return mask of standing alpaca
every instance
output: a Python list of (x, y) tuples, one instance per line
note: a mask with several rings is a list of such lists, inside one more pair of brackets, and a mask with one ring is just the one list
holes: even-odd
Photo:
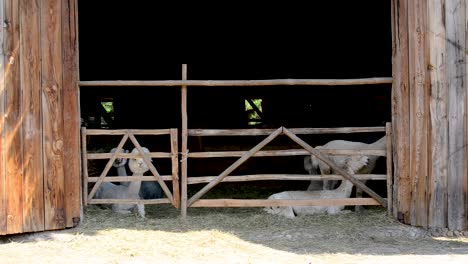
[[(126, 185), (118, 185), (108, 182), (103, 182), (96, 193), (96, 199), (131, 199), (140, 200), (141, 198), (139, 195), (141, 185), (141, 181), (139, 180), (137, 181), (133, 181)], [(144, 204), (112, 204), (112, 210), (117, 213), (126, 214), (130, 213), (136, 209), (141, 217), (145, 219), (145, 213)], [(142, 158), (133, 158), (129, 160), (129, 169), (133, 172), (133, 176), (143, 176), (144, 173), (150, 169), (148, 167)], [(138, 153), (138, 149), (134, 148), (131, 153), (136, 154)], [(148, 148), (142, 148), (145, 153), (149, 153)]]
[[(320, 150), (321, 149), (334, 149), (357, 150), (386, 150), (386, 137), (384, 136), (373, 143), (369, 144), (361, 142), (357, 142), (342, 140), (333, 140), (322, 146), (318, 146), (314, 149)], [(304, 159), (304, 165), (312, 171), (319, 169), (321, 174), (334, 174), (335, 172), (326, 164), (313, 155)], [(376, 162), (379, 156), (372, 155), (368, 155), (369, 161), (367, 165), (354, 172), (354, 174), (370, 174), (374, 169), (376, 165)], [(346, 165), (346, 161), (349, 157), (349, 155), (329, 155), (323, 154), (329, 159), (335, 163), (340, 168), (345, 169)], [(336, 180), (324, 180), (323, 187), (326, 190), (332, 190), (338, 181)], [(356, 197), (362, 197), (362, 190), (359, 188), (356, 189)], [(358, 205), (355, 209), (361, 209)], [(362, 182), (367, 183), (364, 179)]]
[[(339, 187), (333, 190), (296, 191), (287, 191), (271, 195), (268, 199), (288, 199), (292, 200), (319, 199), (342, 199), (350, 197), (353, 185), (349, 180), (343, 180)], [(297, 215), (309, 215), (326, 213), (332, 215), (347, 212), (343, 210), (345, 206), (274, 206), (263, 209), (268, 213), (282, 215), (288, 218), (293, 218)], [(349, 174), (354, 174), (355, 171), (358, 171), (368, 164), (369, 158), (366, 156), (360, 156), (354, 155), (344, 159), (344, 166)]]

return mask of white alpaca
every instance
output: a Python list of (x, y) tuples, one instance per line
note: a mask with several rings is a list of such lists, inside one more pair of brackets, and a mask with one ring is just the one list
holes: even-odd
[[(118, 185), (108, 182), (103, 182), (100, 187), (96, 193), (96, 199), (131, 199), (140, 200), (141, 198), (139, 195), (141, 185), (141, 181), (133, 181), (126, 185)], [(117, 213), (126, 214), (130, 213), (136, 209), (139, 215), (143, 218), (145, 218), (145, 213), (144, 204), (112, 204), (112, 210)], [(133, 158), (129, 160), (129, 169), (133, 172), (133, 176), (143, 176), (144, 173), (150, 169), (148, 167), (142, 158)], [(134, 154), (139, 153), (138, 149), (134, 148), (131, 153)], [(143, 146), (143, 152), (149, 153), (149, 150)]]
[[(311, 156), (306, 156), (304, 159), (304, 168), (309, 174), (310, 175), (318, 175), (317, 167), (313, 167), (312, 164)], [(323, 181), (311, 180), (311, 181), (307, 189), (307, 191), (320, 190), (324, 189), (323, 185)]]
[[(127, 163), (128, 159), (124, 158), (117, 158), (114, 160), (113, 167), (115, 167), (116, 168), (118, 177), (119, 176), (128, 176), (127, 173), (125, 166)], [(130, 151), (123, 149), (121, 149), (121, 153), (127, 153)], [(117, 148), (113, 148), (111, 151), (111, 153), (115, 153), (115, 152)], [(128, 182), (125, 182), (121, 184), (123, 184), (128, 186)]]
[[(287, 191), (271, 195), (268, 199), (287, 199), (291, 200), (328, 199), (332, 198), (337, 199), (342, 199), (350, 197), (353, 185), (349, 180), (343, 180), (339, 187), (334, 190), (297, 191)], [(322, 214), (326, 213), (332, 215), (348, 212), (344, 210), (344, 206), (274, 206), (264, 208), (265, 211), (271, 214), (275, 214), (282, 215), (288, 218), (293, 218), (297, 215), (305, 215)], [(368, 156), (350, 156), (345, 161), (345, 166), (348, 173), (352, 174), (356, 171), (367, 165), (369, 160)]]
[[(158, 199), (162, 197), (162, 191), (160, 186), (158, 182), (152, 181), (145, 181), (141, 183), (139, 194), (141, 198), (142, 199)], [(114, 167), (116, 167), (118, 176), (128, 176), (127, 173), (125, 166), (127, 163), (127, 159), (125, 158), (116, 158), (116, 159), (113, 164)], [(127, 186), (131, 183), (129, 182), (122, 182), (121, 185)], [(121, 153), (128, 153), (128, 150), (126, 150), (122, 149)], [(114, 153), (116, 151), (116, 147), (111, 150), (111, 153)]]
[[(386, 150), (386, 137), (384, 136), (373, 143), (369, 144), (361, 142), (357, 142), (342, 140), (333, 140), (322, 146), (318, 146), (314, 149), (320, 150), (321, 149), (333, 149), (356, 150)], [(316, 172), (318, 168), (321, 174), (337, 174), (329, 166), (313, 155), (304, 158), (304, 165), (305, 169), (314, 172)], [(370, 174), (374, 170), (378, 156), (372, 155), (368, 155), (369, 161), (367, 165), (354, 172), (353, 174)], [(345, 169), (346, 165), (346, 161), (349, 157), (349, 155), (332, 155), (322, 154), (325, 156), (337, 165), (340, 169)], [(332, 190), (339, 180), (324, 180), (323, 185), (323, 190)], [(357, 187), (356, 193), (356, 197), (362, 197), (362, 190)], [(309, 188), (315, 188), (315, 183), (311, 181)], [(361, 181), (365, 184), (365, 180)]]

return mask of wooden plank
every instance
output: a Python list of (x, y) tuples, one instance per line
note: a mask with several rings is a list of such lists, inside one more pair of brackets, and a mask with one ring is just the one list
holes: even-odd
[(427, 68), (426, 29), (425, 31), (427, 8), (424, 0), (409, 1), (408, 10), (409, 44), (409, 66), (410, 86), (410, 179), (412, 193), (410, 206), (411, 224), (417, 226), (427, 227), (428, 200), (427, 197), (427, 178), (428, 174), (427, 143), (428, 138), (427, 134), (428, 108), (426, 102), (427, 92)]
[[(5, 148), (5, 92), (5, 74), (6, 69), (5, 64), (5, 56), (4, 47), (5, 31), (3, 25), (0, 29), (0, 235), (3, 235), (7, 233), (7, 228), (6, 191), (6, 181)], [(5, 21), (5, 13), (4, 6), (5, 4), (4, 0), (0, 0), (0, 21)]]
[(191, 205), (191, 207), (254, 207), (277, 206), (323, 206), (358, 205), (380, 205), (380, 203), (375, 200), (371, 198), (348, 198), (346, 199), (328, 199), (306, 200), (278, 200), (274, 199), (260, 200), (249, 199), (251, 200), (233, 199), (202, 199), (198, 200)]
[(62, 55), (61, 20), (61, 2), (57, 0), (41, 0), (41, 25), (42, 71), (42, 91), (43, 135), (44, 161), (45, 223), (46, 230), (57, 229), (61, 229), (66, 227), (65, 216), (65, 199), (63, 147), (64, 138), (63, 115), (63, 87), (62, 78), (63, 74)]
[(408, 59), (409, 55), (408, 46), (408, 0), (392, 0), (393, 19), (393, 31), (392, 40), (393, 46), (392, 65), (393, 77), (394, 79), (392, 89), (392, 121), (394, 144), (394, 183), (394, 196), (395, 200), (394, 205), (394, 216), (404, 223), (410, 223), (410, 216), (409, 212), (411, 193), (409, 173), (409, 98), (409, 84)]
[[(385, 150), (342, 150), (328, 149), (319, 150), (322, 154), (337, 155), (365, 155), (386, 156), (387, 154)], [(227, 157), (239, 157), (243, 155), (246, 151), (216, 151), (214, 152), (192, 152), (188, 154), (188, 158), (204, 158)], [(298, 149), (292, 149), (288, 150), (281, 150), (259, 151), (252, 156), (256, 157), (279, 156), (297, 156), (310, 155), (309, 151)]]
[[(273, 180), (277, 181), (280, 180), (298, 180), (302, 181), (317, 180), (319, 181), (324, 180), (341, 180), (344, 178), (340, 175), (334, 174), (327, 175), (293, 174), (257, 174), (253, 175), (246, 175), (226, 176), (222, 182), (245, 182), (250, 181)], [(384, 174), (354, 174), (355, 178), (359, 180), (386, 180), (387, 176)], [(199, 176), (195, 177), (188, 177), (188, 184), (195, 184), (211, 182), (217, 176)]]
[[(89, 159), (87, 160), (104, 159), (108, 159), (112, 157), (114, 155), (111, 153), (88, 153), (87, 158)], [(150, 152), (152, 153), (147, 153), (147, 156), (153, 158), (172, 158), (172, 154), (167, 152)], [(121, 158), (135, 158), (139, 157), (139, 154), (125, 153), (118, 153), (116, 157)]]
[(226, 169), (218, 176), (189, 199), (188, 206), (192, 204), (215, 186), (219, 183), (228, 175), (253, 155), (283, 132), (283, 128), (281, 127), (274, 132), (266, 138), (249, 151), (247, 152), (230, 166)]
[[(211, 129), (188, 129), (188, 136), (258, 136), (269, 135), (275, 131), (275, 129)], [(381, 132), (385, 132), (385, 127), (342, 127), (338, 128), (288, 128), (291, 132), (297, 135), (306, 134), (339, 134), (358, 133)]]
[[(103, 178), (101, 182), (124, 182), (143, 181), (153, 181), (155, 180), (154, 176), (109, 176), (109, 175)], [(162, 180), (167, 181), (171, 181), (173, 180), (173, 176), (171, 175), (161, 175)], [(87, 181), (90, 182), (97, 182), (99, 179), (99, 177), (88, 177)]]
[(465, 47), (466, 13), (465, 1), (461, 0), (446, 0), (446, 36), (448, 41), (447, 48), (448, 97), (449, 95), (448, 120), (449, 155), (448, 168), (448, 228), (451, 230), (463, 230), (466, 225), (468, 212), (465, 212), (465, 204), (467, 192), (464, 189), (464, 169), (466, 157), (465, 156), (465, 114), (466, 83), (467, 79), (466, 75), (466, 54)]
[[(468, 146), (468, 91), (468, 85), (465, 81), (464, 85), (465, 87), (465, 173), (464, 171), (465, 179), (464, 183), (465, 201), (465, 210), (466, 222), (464, 230), (468, 230)], [(465, 30), (465, 51), (468, 50), (468, 26)], [(468, 25), (468, 2), (467, 4), (465, 0), (465, 24)], [(466, 73), (465, 71), (465, 76), (468, 76), (468, 67), (465, 67)], [(468, 60), (467, 55), (465, 55), (465, 62)]]
[[(174, 205), (176, 208), (180, 208), (180, 200), (179, 173), (178, 166), (179, 162), (178, 157), (178, 136), (177, 129), (171, 129), (171, 147), (172, 157), (171, 164), (172, 164), (171, 168), (172, 176), (172, 186), (174, 201)], [(162, 176), (160, 177), (164, 180)]]
[(338, 167), (331, 161), (326, 157), (324, 156), (318, 151), (313, 148), (304, 141), (291, 132), (287, 129), (283, 127), (283, 133), (293, 140), (295, 142), (300, 145), (305, 149), (329, 166), (335, 171), (337, 172), (345, 178), (350, 181), (358, 188), (358, 187), (368, 194), (373, 198), (380, 202), (382, 206), (386, 207), (386, 201), (376, 193), (372, 190), (368, 188), (365, 184), (358, 180), (352, 175), (351, 175), (345, 171)]
[(23, 114), (22, 99), (22, 93), (20, 77), (20, 54), (19, 50), (20, 36), (19, 28), (20, 24), (19, 17), (19, 1), (6, 1), (5, 10), (6, 31), (5, 42), (5, 49), (7, 61), (5, 77), (5, 136), (6, 176), (5, 185), (6, 195), (5, 193), (7, 212), (6, 216), (7, 220), (7, 233), (11, 234), (23, 232), (23, 206), (22, 202), (23, 198), (23, 178), (22, 134), (21, 115)]
[(87, 146), (87, 138), (86, 127), (82, 127), (81, 130), (81, 144), (82, 150), (81, 148), (82, 160), (82, 177), (83, 181), (82, 192), (82, 202), (84, 206), (87, 206), (88, 196), (88, 167)]
[(447, 224), (447, 169), (449, 157), (448, 156), (448, 121), (447, 117), (448, 97), (448, 89), (446, 67), (446, 41), (445, 18), (445, 0), (428, 0), (428, 11), (431, 15), (431, 19), (428, 20), (429, 64), (430, 92), (430, 147), (429, 182), (428, 191), (430, 195), (429, 202), (428, 225), (433, 228), (445, 228)]
[(76, 50), (77, 50), (76, 19), (76, 0), (62, 0), (62, 21), (63, 65), (63, 121), (66, 126), (64, 133), (64, 156), (65, 190), (65, 197), (66, 205), (65, 209), (66, 223), (66, 227), (73, 227), (78, 225), (81, 219), (80, 178), (80, 118), (78, 99), (79, 101), (77, 57)]
[(82, 81), (78, 84), (82, 87), (93, 86), (173, 86), (230, 86), (228, 87), (237, 86), (247, 86), (245, 87), (254, 86), (297, 85), (315, 85), (322, 86), (327, 85), (331, 86), (344, 85), (360, 85), (383, 84), (392, 84), (392, 77), (376, 77), (374, 78), (344, 79), (283, 79), (261, 80), (204, 80), (178, 80), (156, 81)]
[(393, 172), (392, 168), (393, 164), (392, 149), (392, 137), (391, 130), (392, 132), (391, 123), (387, 122), (386, 125), (386, 150), (387, 154), (386, 157), (386, 161), (387, 179), (386, 177), (387, 185), (387, 212), (389, 216), (391, 216), (393, 211)]
[[(187, 171), (188, 155), (188, 123), (187, 100), (187, 86), (182, 84), (181, 89), (181, 120), (182, 124), (181, 145), (181, 217), (185, 220), (187, 215), (188, 199), (187, 193), (188, 189), (187, 182)], [(187, 64), (182, 64), (182, 79), (183, 81), (187, 80)]]
[(88, 129), (87, 131), (87, 135), (126, 135), (124, 134), (130, 133), (134, 135), (170, 135), (171, 130), (169, 129), (117, 129), (113, 130), (101, 129)]
[(44, 178), (42, 167), (42, 134), (41, 111), (41, 87), (40, 28), (40, 5), (39, 0), (32, 0), (30, 1), (20, 1), (20, 30), (22, 33), (20, 36), (20, 50), (21, 88), (23, 92), (22, 101), (23, 110), (24, 109), (22, 126), (23, 158), (24, 162), (23, 167), (23, 232), (44, 231), (44, 188), (43, 184)]
[(168, 199), (163, 198), (161, 199), (151, 199), (143, 200), (119, 199), (92, 199), (87, 203), (92, 204), (111, 204), (115, 203), (124, 204), (169, 204), (172, 202)]

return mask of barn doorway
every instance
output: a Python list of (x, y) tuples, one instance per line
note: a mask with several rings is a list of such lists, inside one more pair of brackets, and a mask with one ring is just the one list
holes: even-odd
[[(294, 21), (280, 27), (276, 19), (268, 20), (269, 27), (262, 27), (268, 40), (257, 38), (259, 45), (254, 40), (247, 43), (237, 42), (246, 50), (236, 63), (225, 60), (208, 63), (195, 62), (187, 64), (187, 80), (234, 80), (311, 79), (346, 79), (388, 77), (392, 76), (391, 16), (390, 1), (373, 1), (373, 3), (360, 3), (344, 4), (338, 7), (324, 3), (314, 3), (310, 17), (305, 17), (300, 21)], [(320, 85), (231, 86), (215, 87), (197, 86), (189, 87), (187, 97), (188, 129), (274, 129), (279, 127), (298, 128), (377, 127), (391, 121), (391, 82), (365, 85), (342, 85), (338, 86)], [(165, 50), (159, 49), (154, 36), (162, 32), (164, 28), (152, 19), (157, 8), (154, 4), (148, 3), (133, 6), (79, 1), (79, 61), (81, 82), (125, 80), (160, 81), (183, 80), (182, 64), (159, 61)], [(176, 128), (181, 135), (183, 124), (180, 85), (160, 86), (156, 84), (151, 86), (82, 85), (80, 92), (82, 127), (105, 129), (155, 129)], [(233, 174), (262, 174), (273, 173), (304, 174), (303, 156), (263, 157), (250, 160), (237, 169)], [(258, 143), (259, 138), (231, 137), (194, 137), (188, 139), (187, 148), (190, 152), (246, 150)], [(191, 177), (217, 175), (233, 162), (233, 158), (222, 158), (215, 161), (207, 159), (197, 159), (189, 162), (186, 173)], [(383, 135), (376, 133), (313, 135), (303, 137), (312, 146), (320, 145), (334, 139), (342, 139), (371, 143)], [(301, 188), (308, 183), (297, 181), (261, 181), (259, 185), (276, 191)], [(287, 34), (290, 44), (286, 49), (271, 38), (270, 32), (280, 34), (299, 31), (308, 38), (294, 37), (298, 34)], [(222, 183), (217, 186), (224, 190), (233, 190), (232, 199), (245, 194), (240, 188), (245, 183)], [(279, 137), (269, 147), (276, 149), (295, 146), (288, 139)], [(266, 62), (259, 58), (259, 54), (284, 59), (302, 54), (296, 62), (272, 59)], [(367, 183), (385, 192), (386, 188), (376, 181)], [(188, 188), (194, 192), (204, 186), (195, 184)], [(228, 45), (226, 54), (236, 45)], [(261, 48), (266, 44), (270, 45), (269, 50)], [(288, 47), (296, 47), (292, 53)], [(156, 146), (159, 142), (147, 142)]]

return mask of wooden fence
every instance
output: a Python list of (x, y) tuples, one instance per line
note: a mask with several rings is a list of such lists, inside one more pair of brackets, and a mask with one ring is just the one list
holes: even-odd
[[(187, 186), (182, 185), (182, 206), (186, 205), (182, 212), (186, 211), (187, 207), (252, 207), (275, 206), (314, 206), (359, 205), (381, 205), (388, 208), (388, 212), (391, 212), (393, 203), (392, 198), (392, 157), (391, 126), (389, 122), (385, 127), (341, 128), (303, 128), (289, 129), (282, 127), (275, 130), (269, 129), (240, 129), (226, 130), (188, 129), (188, 136), (257, 136), (266, 135), (267, 137), (254, 147), (247, 151), (186, 152), (186, 158), (238, 157), (240, 158), (217, 176), (188, 177), (187, 173), (182, 173), (182, 183), (192, 184), (207, 183), (204, 187), (191, 197), (187, 197)], [(349, 180), (355, 185), (371, 196), (370, 198), (325, 199), (319, 200), (275, 200), (233, 199), (201, 199), (205, 194), (218, 184), (222, 182), (241, 182), (265, 180), (339, 180), (344, 178)], [(314, 155), (335, 170), (340, 175), (302, 175), (266, 174), (229, 176), (233, 171), (250, 158), (254, 157), (277, 156), (310, 155)], [(386, 132), (386, 150), (316, 150), (296, 135), (301, 134), (344, 133), (362, 133), (365, 132)], [(387, 157), (387, 175), (374, 174), (351, 175), (339, 168), (335, 164), (322, 154), (331, 154), (350, 155), (354, 154), (383, 156)], [(304, 149), (271, 150), (265, 151), (260, 150), (280, 135), (285, 135)], [(387, 200), (381, 197), (358, 180), (387, 180)], [(182, 159), (182, 167), (187, 168), (187, 159)]]
[[(177, 129), (141, 130), (116, 130), (90, 129), (82, 128), (82, 143), (83, 165), (83, 201), (84, 205), (91, 204), (109, 204), (113, 203), (130, 204), (157, 204), (170, 203), (176, 207), (180, 207), (180, 198), (178, 170), (178, 150)], [(102, 182), (129, 182), (131, 181), (157, 181), (166, 195), (166, 198), (141, 200), (123, 199), (95, 199), (94, 196)], [(152, 174), (151, 176), (131, 176), (127, 177), (117, 176), (106, 176), (116, 158), (143, 158), (149, 169)], [(122, 135), (122, 138), (114, 153), (89, 153), (87, 149), (87, 136), (108, 136), (110, 135)], [(134, 135), (146, 135), (153, 136), (170, 135), (170, 140), (171, 152), (156, 152), (144, 153), (140, 144)], [(172, 166), (172, 175), (161, 175), (151, 161), (151, 158), (170, 158)], [(109, 159), (105, 167), (99, 177), (90, 177), (88, 174), (88, 160)], [(129, 138), (130, 140), (139, 151), (139, 154), (121, 153), (120, 151)], [(167, 186), (165, 181), (172, 181), (172, 192)], [(91, 189), (88, 188), (88, 183), (95, 183)]]

